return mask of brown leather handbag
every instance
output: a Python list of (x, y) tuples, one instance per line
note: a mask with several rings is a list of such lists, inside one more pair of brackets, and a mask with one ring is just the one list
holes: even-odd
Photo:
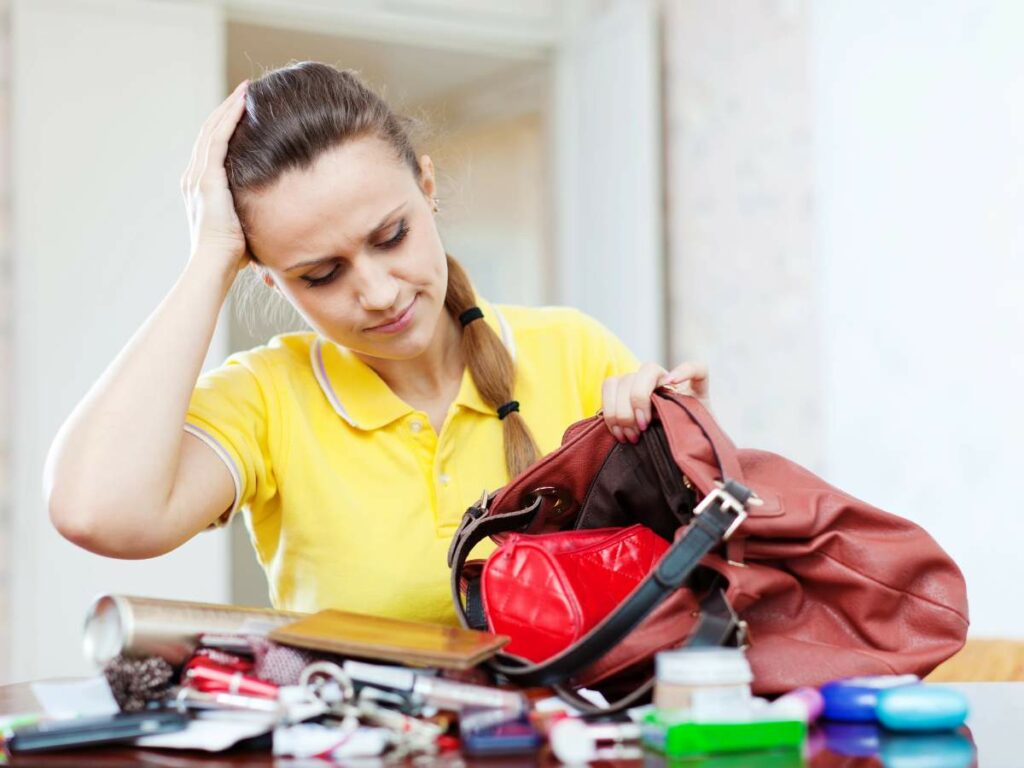
[[(698, 400), (661, 388), (653, 396), (652, 422), (637, 444), (617, 443), (599, 415), (570, 426), (561, 447), (467, 511), (448, 551), (457, 612), (466, 626), (486, 629), (489, 623), (479, 588), (483, 561), (465, 562), (473, 546), (487, 536), (502, 544), (511, 534), (541, 537), (568, 531), (646, 526), (671, 544), (643, 580), (594, 627), (564, 650), (539, 662), (505, 654), (491, 664), (494, 671), (522, 685), (553, 685), (564, 693), (582, 685), (624, 696), (617, 708), (642, 700), (649, 690), (655, 652), (683, 645), (744, 645), (754, 672), (754, 692), (768, 695), (847, 676), (904, 673), (925, 674), (964, 645), (968, 623), (965, 584), (959, 568), (918, 525), (859, 501), (778, 454), (736, 448)], [(528, 596), (542, 606), (546, 596), (534, 586)]]

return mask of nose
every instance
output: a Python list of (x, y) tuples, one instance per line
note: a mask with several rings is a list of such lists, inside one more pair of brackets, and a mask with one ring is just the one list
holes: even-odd
[(398, 282), (383, 264), (369, 257), (364, 257), (356, 260), (353, 271), (355, 288), (360, 305), (366, 312), (383, 311), (392, 307), (398, 299), (399, 291)]

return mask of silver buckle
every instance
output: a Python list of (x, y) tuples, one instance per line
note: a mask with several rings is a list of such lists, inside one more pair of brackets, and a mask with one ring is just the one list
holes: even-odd
[[(737, 517), (725, 532), (721, 540), (726, 542), (745, 520), (748, 516), (745, 505), (741, 503), (733, 496), (724, 490), (724, 483), (716, 481), (716, 488), (704, 497), (694, 510), (694, 516), (702, 514), (715, 500), (719, 500), (722, 507), (734, 511)], [(763, 504), (761, 499), (752, 493), (747, 503), (756, 506)]]

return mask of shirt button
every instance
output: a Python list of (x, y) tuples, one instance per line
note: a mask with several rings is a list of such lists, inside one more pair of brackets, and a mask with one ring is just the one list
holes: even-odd
[(439, 475), (439, 480), (441, 484), (445, 486), (449, 485), (451, 479), (448, 474), (443, 473)]
[(422, 422), (418, 420), (415, 420), (410, 423), (410, 428), (412, 432), (417, 434), (421, 431), (423, 426)]

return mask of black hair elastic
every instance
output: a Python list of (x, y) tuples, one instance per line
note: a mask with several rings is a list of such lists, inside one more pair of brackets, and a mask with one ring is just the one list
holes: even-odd
[(474, 306), (469, 308), (459, 315), (459, 320), (463, 328), (467, 326), (467, 325), (475, 320), (483, 318), (484, 315), (482, 311), (479, 307)]
[(502, 420), (512, 412), (518, 412), (520, 405), (518, 401), (513, 400), (497, 408), (497, 413), (500, 420)]

